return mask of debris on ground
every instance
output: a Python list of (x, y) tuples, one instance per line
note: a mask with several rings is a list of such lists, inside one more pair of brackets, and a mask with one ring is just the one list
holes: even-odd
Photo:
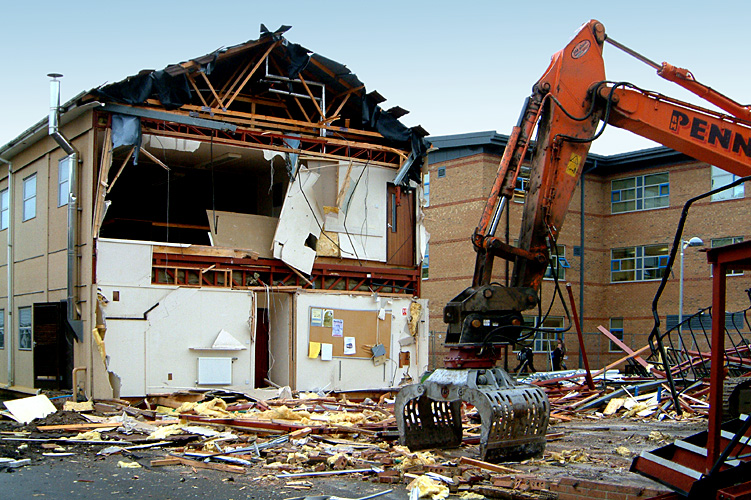
[[(30, 405), (22, 399), (5, 402), (12, 411), (30, 406), (33, 419), (0, 413), (0, 470), (20, 467), (72, 455), (113, 461), (119, 468), (164, 467), (211, 470), (231, 476), (246, 475), (257, 481), (274, 483), (287, 490), (310, 490), (322, 478), (346, 476), (402, 488), (416, 498), (509, 498), (522, 492), (525, 498), (550, 498), (550, 488), (563, 477), (575, 476), (587, 480), (606, 479), (613, 470), (649, 486), (648, 480), (627, 472), (631, 460), (643, 450), (670, 443), (681, 433), (687, 435), (706, 426), (708, 384), (700, 381), (681, 393), (681, 413), (672, 410), (670, 391), (662, 380), (619, 377), (608, 371), (609, 379), (590, 389), (577, 371), (561, 377), (546, 373), (533, 382), (546, 390), (552, 411), (545, 455), (520, 462), (494, 464), (477, 460), (480, 427), (476, 408), (463, 404), (464, 446), (453, 450), (412, 450), (399, 444), (392, 391), (372, 391), (371, 398), (348, 399), (347, 394), (327, 395), (279, 390), (276, 394), (285, 396), (264, 400), (229, 391), (188, 391), (136, 399), (73, 401), (73, 395), (56, 399), (53, 412), (43, 414), (38, 408), (53, 404), (44, 396)], [(140, 455), (148, 450), (150, 460)]]

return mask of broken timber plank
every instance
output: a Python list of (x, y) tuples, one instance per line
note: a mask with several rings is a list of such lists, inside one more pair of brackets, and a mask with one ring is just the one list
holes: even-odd
[(154, 467), (163, 466), (180, 465), (181, 461), (177, 458), (172, 458), (156, 459), (150, 461), (150, 466)]
[[(119, 427), (123, 425), (122, 422), (95, 422), (97, 423), (77, 424), (65, 424), (59, 425), (37, 426), (37, 430), (42, 431), (76, 431), (88, 429), (115, 427)], [(175, 418), (170, 420), (166, 420), (146, 421), (150, 425), (169, 425), (178, 424), (181, 422)]]
[[(633, 350), (614, 335), (609, 331), (601, 325), (597, 327), (597, 329), (625, 352), (630, 355), (635, 354)], [(645, 369), (649, 370), (649, 365), (644, 359), (639, 356), (634, 355), (634, 360), (644, 367)]]
[(87, 429), (108, 428), (113, 428), (121, 426), (121, 422), (101, 422), (97, 423), (79, 424), (56, 425), (36, 426), (37, 430), (42, 431), (75, 431)]
[(180, 464), (197, 468), (210, 469), (224, 472), (237, 473), (242, 474), (246, 472), (245, 468), (240, 466), (225, 464), (220, 464), (209, 462), (205, 462), (188, 459), (181, 457), (173, 457), (178, 460)]
[(640, 392), (661, 386), (665, 382), (662, 380), (657, 380), (637, 385), (633, 385), (622, 388), (602, 397), (588, 403), (580, 407), (580, 410), (587, 410), (596, 408), (616, 397), (626, 396), (631, 389), (638, 388)]
[(465, 457), (461, 457), (459, 461), (460, 463), (472, 466), (493, 472), (506, 473), (518, 474), (522, 473), (522, 471), (500, 465), (486, 462)]

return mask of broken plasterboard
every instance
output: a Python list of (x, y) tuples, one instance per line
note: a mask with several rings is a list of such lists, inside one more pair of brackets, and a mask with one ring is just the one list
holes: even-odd
[(30, 397), (6, 401), (5, 400), (4, 404), (10, 413), (13, 419), (21, 423), (26, 424), (37, 418), (42, 418), (57, 411), (57, 410), (46, 395), (37, 395)]
[(143, 134), (143, 146), (149, 146), (153, 148), (158, 148), (162, 150), (173, 150), (187, 152), (195, 152), (200, 146), (202, 142), (187, 139), (167, 137), (168, 136), (155, 136), (147, 134)]
[(279, 218), (259, 215), (207, 210), (207, 214), (213, 243), (214, 246), (231, 248), (252, 250), (262, 258), (272, 258), (271, 250), (273, 237), (279, 221)]
[(386, 351), (384, 345), (380, 343), (372, 346), (371, 350), (373, 357), (373, 362), (375, 366), (379, 366), (387, 362), (387, 358)]
[(316, 255), (315, 244), (311, 242), (311, 235), (316, 242), (320, 236), (321, 226), (323, 219), (322, 211), (312, 189), (319, 177), (318, 173), (301, 169), (296, 179), (289, 184), (287, 193), (280, 215), (279, 221), (273, 241), (273, 257), (281, 260), (292, 267), (306, 274), (311, 274)]

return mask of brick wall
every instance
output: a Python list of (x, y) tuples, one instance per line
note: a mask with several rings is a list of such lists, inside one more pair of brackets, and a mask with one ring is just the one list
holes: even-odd
[(598, 482), (572, 478), (562, 478), (556, 483), (550, 484), (550, 490), (558, 495), (558, 500), (580, 500), (584, 499), (601, 500), (642, 500), (651, 498), (666, 493), (667, 489), (649, 488), (602, 482)]
[[(574, 246), (580, 246), (582, 210), (579, 187), (574, 194), (558, 242), (566, 247), (566, 257), (571, 266), (566, 272), (566, 279), (572, 286), (578, 311), (584, 322), (585, 345), (592, 368), (601, 367), (623, 356), (622, 352), (609, 352), (610, 342), (596, 331), (599, 324), (609, 328), (610, 317), (624, 318), (624, 342), (636, 350), (645, 345), (653, 324), (651, 304), (660, 281), (610, 283), (611, 248), (672, 243), (683, 205), (687, 199), (711, 189), (711, 167), (698, 161), (611, 175), (585, 176), (584, 231), (584, 303), (579, 303), (581, 258), (573, 256)], [(430, 206), (425, 209), (425, 224), (430, 235), (430, 275), (422, 284), (423, 297), (430, 299), (429, 330), (437, 336), (435, 359), (441, 359), (446, 326), (441, 319), (444, 304), (471, 284), (475, 260), (470, 237), (478, 223), (497, 170), (500, 157), (493, 154), (481, 153), (449, 161), (428, 165), (431, 176)], [(713, 237), (741, 236), (745, 240), (751, 239), (751, 228), (747, 221), (751, 206), (751, 189), (744, 199), (715, 202), (706, 199), (696, 203), (688, 217), (683, 236), (685, 240), (698, 235), (708, 248)], [(666, 171), (670, 174), (670, 204), (667, 208), (611, 215), (611, 180), (620, 178)], [(711, 273), (704, 254), (696, 248), (687, 248), (684, 262), (684, 316), (711, 305)], [(666, 315), (678, 315), (680, 262), (677, 255), (672, 277), (664, 291), (658, 307), (663, 332)], [(745, 289), (751, 287), (750, 271), (743, 276), (730, 276), (727, 280), (727, 309), (737, 311), (749, 306)], [(565, 334), (569, 368), (578, 367), (579, 349), (575, 329)], [(522, 204), (510, 203), (510, 242), (518, 237)], [(505, 261), (496, 258), (493, 276), (501, 284), (505, 279)], [(551, 280), (542, 285), (543, 309), (547, 308), (554, 291)], [(553, 316), (566, 316), (558, 300), (550, 311)], [(437, 178), (438, 167), (445, 168), (445, 177)], [(502, 223), (497, 236), (502, 237), (506, 226)]]

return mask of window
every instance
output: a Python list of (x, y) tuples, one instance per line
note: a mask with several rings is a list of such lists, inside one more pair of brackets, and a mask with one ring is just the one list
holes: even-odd
[(4, 310), (0, 309), (0, 349), (4, 349), (5, 347), (5, 319)]
[[(624, 329), (623, 328), (623, 317), (617, 318), (610, 318), (610, 326), (609, 331), (617, 338), (623, 342)], [(620, 352), (623, 350), (611, 340), (609, 343), (609, 352)]]
[(69, 175), (70, 163), (72, 156), (61, 159), (58, 163), (58, 207), (67, 205), (69, 196)]
[[(533, 351), (536, 352), (550, 353), (555, 348), (557, 341), (560, 337), (559, 331), (547, 331), (543, 332), (536, 332), (534, 338)], [(525, 317), (524, 325), (535, 326), (543, 328), (559, 330), (563, 330), (563, 317), (550, 316), (540, 323), (538, 318), (533, 318)]]
[(439, 167), (437, 170), (437, 177), (440, 178), (444, 178), (446, 175), (446, 167)]
[(667, 264), (669, 250), (668, 245), (650, 245), (646, 246), (611, 249), (611, 282), (624, 282), (657, 280), (662, 278)]
[(9, 224), (9, 192), (7, 188), (0, 192), (0, 230), (4, 230), (8, 228)]
[(565, 280), (566, 269), (571, 267), (566, 259), (565, 254), (565, 245), (556, 245), (557, 249), (557, 255), (550, 255), (550, 263), (544, 274), (544, 278), (549, 279), (554, 279), (553, 266), (555, 267), (558, 280)]
[(32, 307), (21, 307), (18, 309), (19, 319), (19, 350), (32, 350)]
[[(724, 246), (742, 242), (744, 237), (725, 237), (723, 238), (713, 238), (711, 241), (711, 246), (712, 248)], [(725, 276), (732, 276), (743, 275), (743, 270), (728, 270)]]
[(423, 175), (423, 196), (425, 203), (424, 207), (425, 206), (429, 206), (430, 190), (430, 175), (431, 174), (427, 173)]
[(33, 175), (23, 180), (23, 208), (22, 221), (26, 221), (32, 219), (36, 216), (36, 174)]
[[(712, 165), (711, 170), (711, 189), (713, 190), (730, 184), (739, 178), (739, 177)], [(744, 196), (744, 184), (741, 184), (730, 189), (725, 190), (719, 193), (712, 195), (711, 201), (719, 201), (743, 198)]]
[(615, 180), (611, 181), (611, 213), (620, 213), (634, 211), (647, 210), (665, 207), (669, 206), (669, 172), (660, 173)]
[(512, 201), (519, 203), (524, 203), (526, 195), (529, 190), (529, 186), (530, 168), (522, 166), (520, 170), (519, 175), (517, 178), (513, 196)]
[(428, 279), (429, 277), (429, 243), (426, 247), (425, 255), (421, 268), (421, 276), (423, 280)]

